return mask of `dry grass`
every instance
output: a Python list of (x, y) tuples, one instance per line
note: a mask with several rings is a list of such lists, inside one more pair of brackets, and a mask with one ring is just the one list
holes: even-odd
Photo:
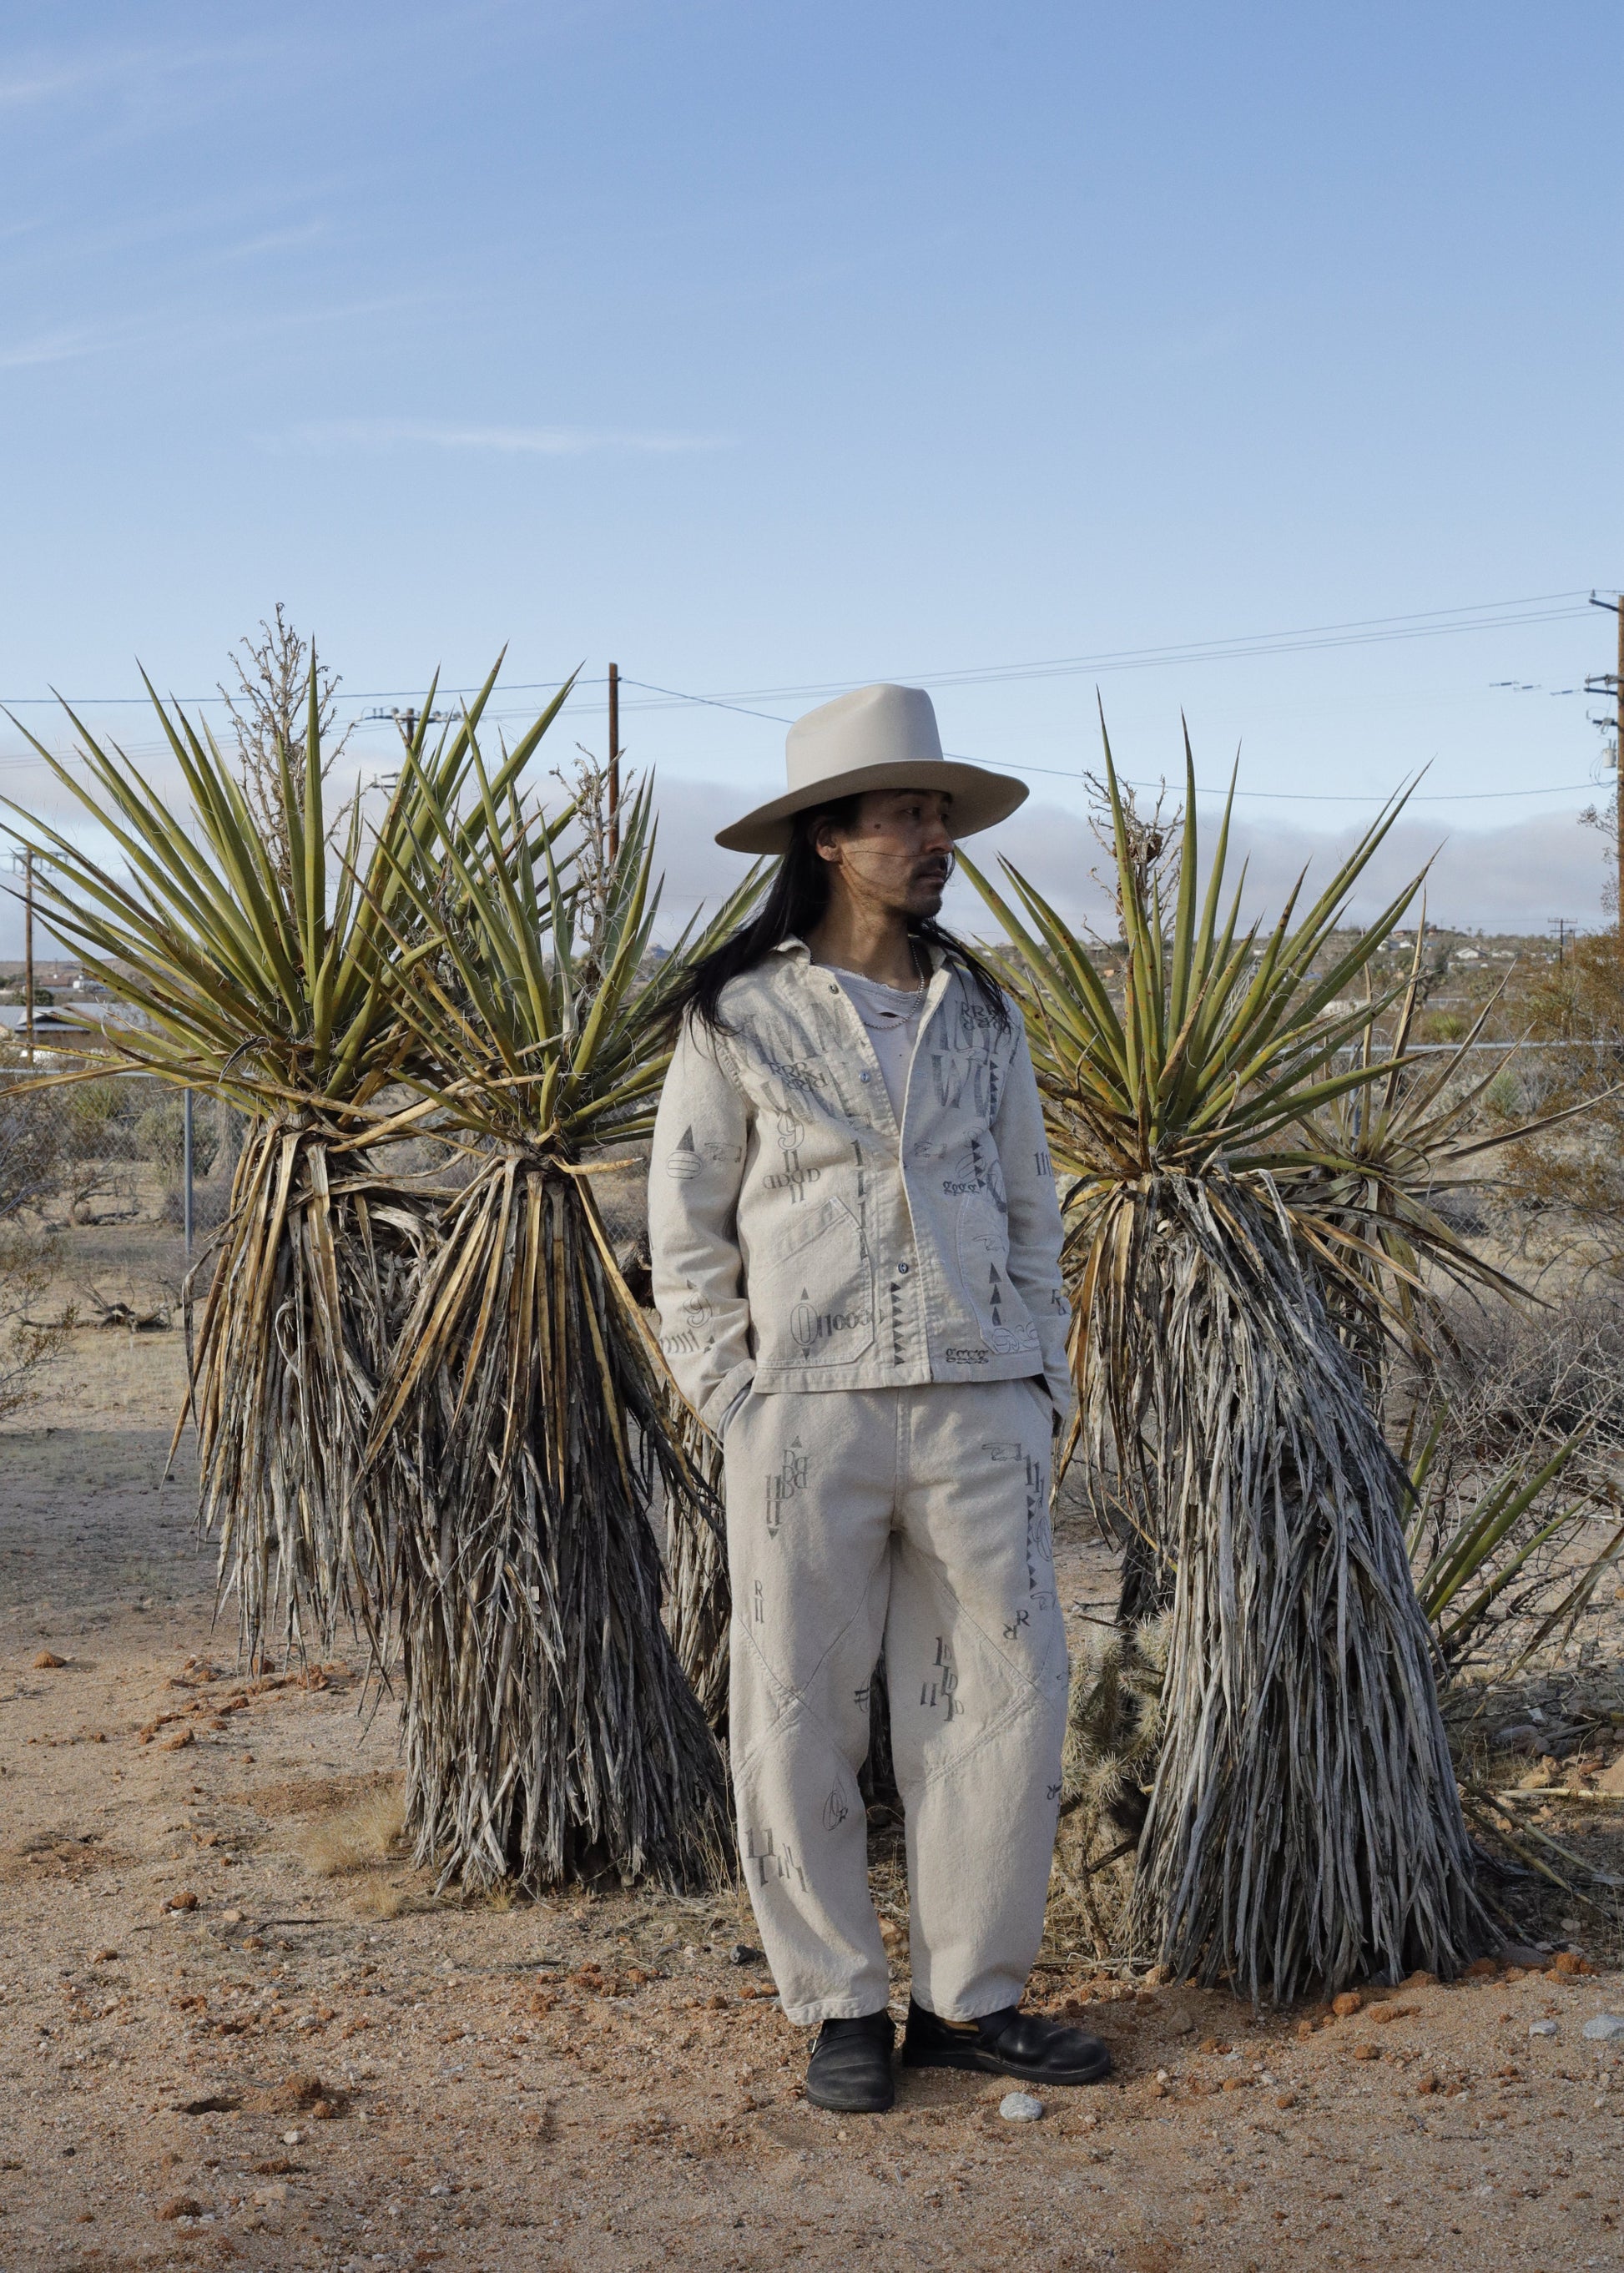
[(404, 1797), (397, 1785), (376, 1788), (358, 1803), (342, 1812), (325, 1815), (312, 1821), (300, 1836), (298, 1850), (306, 1868), (320, 1878), (338, 1878), (368, 1871), (394, 1857), (405, 1828)]

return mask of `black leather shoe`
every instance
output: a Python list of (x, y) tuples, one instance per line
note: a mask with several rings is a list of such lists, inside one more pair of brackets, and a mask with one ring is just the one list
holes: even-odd
[(888, 2012), (849, 2019), (832, 2019), (823, 2022), (807, 2070), (806, 2097), (813, 2104), (840, 2113), (883, 2112), (893, 2107), (895, 2096), (891, 2070), (894, 2029)]
[(966, 2068), (1053, 2086), (1078, 2086), (1101, 2082), (1110, 2073), (1111, 2059), (1105, 2044), (1081, 2030), (1011, 2007), (968, 2022), (944, 2022), (911, 1999), (902, 2055), (906, 2066)]

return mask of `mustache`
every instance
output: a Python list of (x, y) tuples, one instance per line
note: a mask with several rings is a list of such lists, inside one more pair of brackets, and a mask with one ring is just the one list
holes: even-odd
[(914, 873), (916, 879), (922, 880), (928, 877), (945, 881), (951, 877), (955, 865), (953, 854), (950, 853), (928, 856), (916, 863)]

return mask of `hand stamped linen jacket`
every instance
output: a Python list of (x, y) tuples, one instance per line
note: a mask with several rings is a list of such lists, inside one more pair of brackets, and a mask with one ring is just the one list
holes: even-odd
[(966, 971), (935, 954), (898, 1129), (868, 1034), (840, 982), (793, 939), (725, 988), (720, 1005), (731, 1034), (685, 1027), (658, 1106), (650, 1174), (650, 1238), (662, 1344), (682, 1392), (710, 1424), (720, 1424), (742, 1391), (866, 1388), (1040, 1377), (1058, 1411), (1071, 1401), (1066, 1347), (1070, 1312), (1059, 1267), (1062, 1227), (1038, 1094), (1019, 1010), (1001, 1024)]

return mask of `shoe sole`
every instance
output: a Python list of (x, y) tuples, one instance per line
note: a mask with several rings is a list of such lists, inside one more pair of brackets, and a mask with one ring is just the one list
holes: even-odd
[(863, 2103), (845, 2102), (831, 2097), (820, 2097), (808, 2088), (804, 2095), (808, 2104), (825, 2111), (841, 2114), (873, 2114), (892, 2111), (895, 2104), (894, 2092), (888, 2097)]
[(1006, 2076), (1028, 2083), (1068, 2088), (1084, 2086), (1102, 2081), (1111, 2073), (1112, 2064), (1109, 2052), (1102, 2048), (1100, 2059), (1086, 2067), (1061, 2071), (1034, 2069), (1020, 2066), (979, 2049), (916, 2050), (905, 2045), (901, 2054), (903, 2065), (911, 2068), (935, 2067), (959, 2069)]

